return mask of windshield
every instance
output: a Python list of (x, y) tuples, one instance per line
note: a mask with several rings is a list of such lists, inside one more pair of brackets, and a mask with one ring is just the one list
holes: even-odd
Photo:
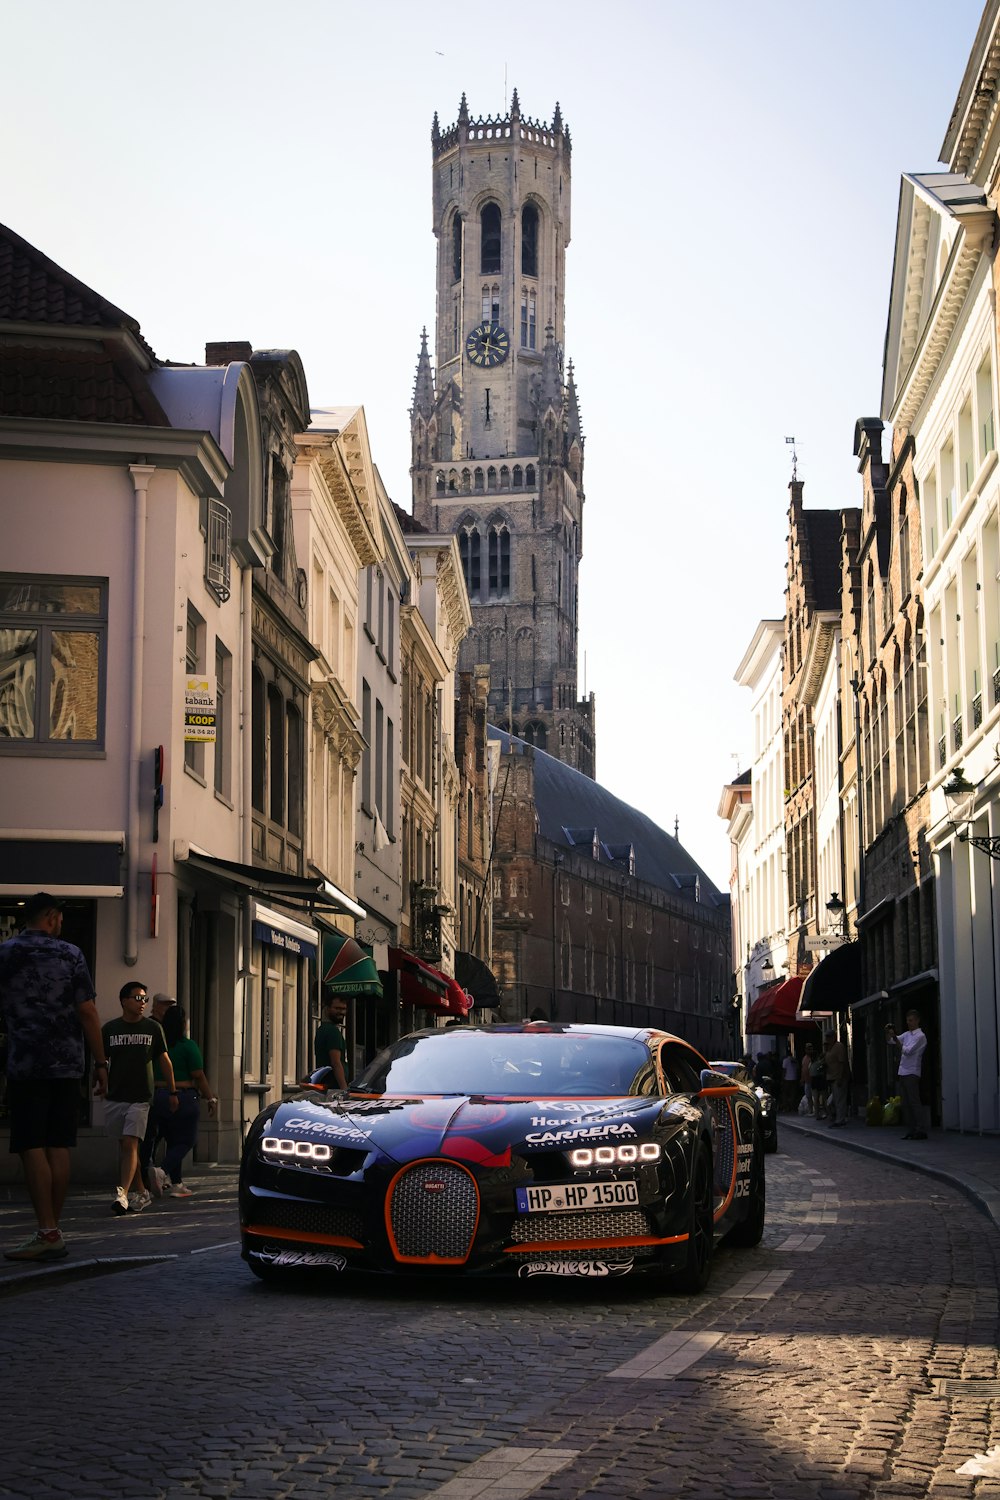
[(439, 1093), (545, 1097), (554, 1096), (597, 1097), (653, 1092), (650, 1056), (644, 1044), (631, 1038), (565, 1033), (498, 1033), (457, 1028), (432, 1035), (407, 1037), (380, 1054), (368, 1068), (354, 1080), (351, 1090), (368, 1093)]

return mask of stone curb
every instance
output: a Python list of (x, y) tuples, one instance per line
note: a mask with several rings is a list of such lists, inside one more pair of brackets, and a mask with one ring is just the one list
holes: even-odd
[(935, 1178), (953, 1186), (972, 1202), (996, 1227), (1000, 1229), (1000, 1191), (990, 1183), (971, 1175), (962, 1174), (953, 1170), (856, 1140), (844, 1131), (836, 1131), (827, 1136), (783, 1114), (780, 1118), (782, 1131), (788, 1129), (800, 1135), (843, 1148)]
[(69, 1258), (48, 1264), (32, 1265), (23, 1271), (7, 1274), (0, 1282), (0, 1298), (28, 1290), (43, 1284), (47, 1285), (56, 1282), (88, 1279), (140, 1267), (180, 1259), (179, 1254), (171, 1252), (145, 1255), (115, 1256), (99, 1256), (75, 1261)]

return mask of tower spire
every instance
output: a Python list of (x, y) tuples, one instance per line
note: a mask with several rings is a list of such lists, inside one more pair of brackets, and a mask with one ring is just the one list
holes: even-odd
[(432, 415), (434, 404), (434, 384), (428, 348), (426, 325), (422, 330), (420, 351), (416, 368), (413, 397), (412, 415), (418, 415), (428, 419)]
[(520, 108), (518, 90), (514, 87), (511, 95), (510, 116), (512, 123), (520, 120)]
[(567, 371), (566, 407), (567, 413), (567, 437), (570, 444), (575, 440), (583, 443), (577, 391), (573, 362), (569, 361)]

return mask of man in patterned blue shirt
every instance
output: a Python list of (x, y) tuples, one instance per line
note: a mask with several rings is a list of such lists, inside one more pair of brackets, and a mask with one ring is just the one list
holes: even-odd
[(45, 1261), (63, 1258), (68, 1250), (58, 1225), (70, 1179), (70, 1149), (76, 1145), (80, 1084), (85, 1065), (84, 1038), (95, 1058), (96, 1094), (104, 1095), (107, 1083), (106, 1059), (92, 980), (81, 949), (61, 939), (63, 903), (47, 892), (39, 892), (24, 903), (25, 930), (0, 945), (0, 1007), (7, 1035), (7, 1094), (11, 1128), (10, 1151), (21, 1156), (38, 1232), (4, 1257), (12, 1260)]

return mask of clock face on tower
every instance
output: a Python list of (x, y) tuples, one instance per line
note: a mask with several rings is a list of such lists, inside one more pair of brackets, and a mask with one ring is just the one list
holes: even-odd
[(490, 368), (500, 364), (508, 357), (510, 346), (509, 334), (498, 322), (483, 322), (470, 332), (466, 340), (466, 352), (471, 363), (476, 366)]

